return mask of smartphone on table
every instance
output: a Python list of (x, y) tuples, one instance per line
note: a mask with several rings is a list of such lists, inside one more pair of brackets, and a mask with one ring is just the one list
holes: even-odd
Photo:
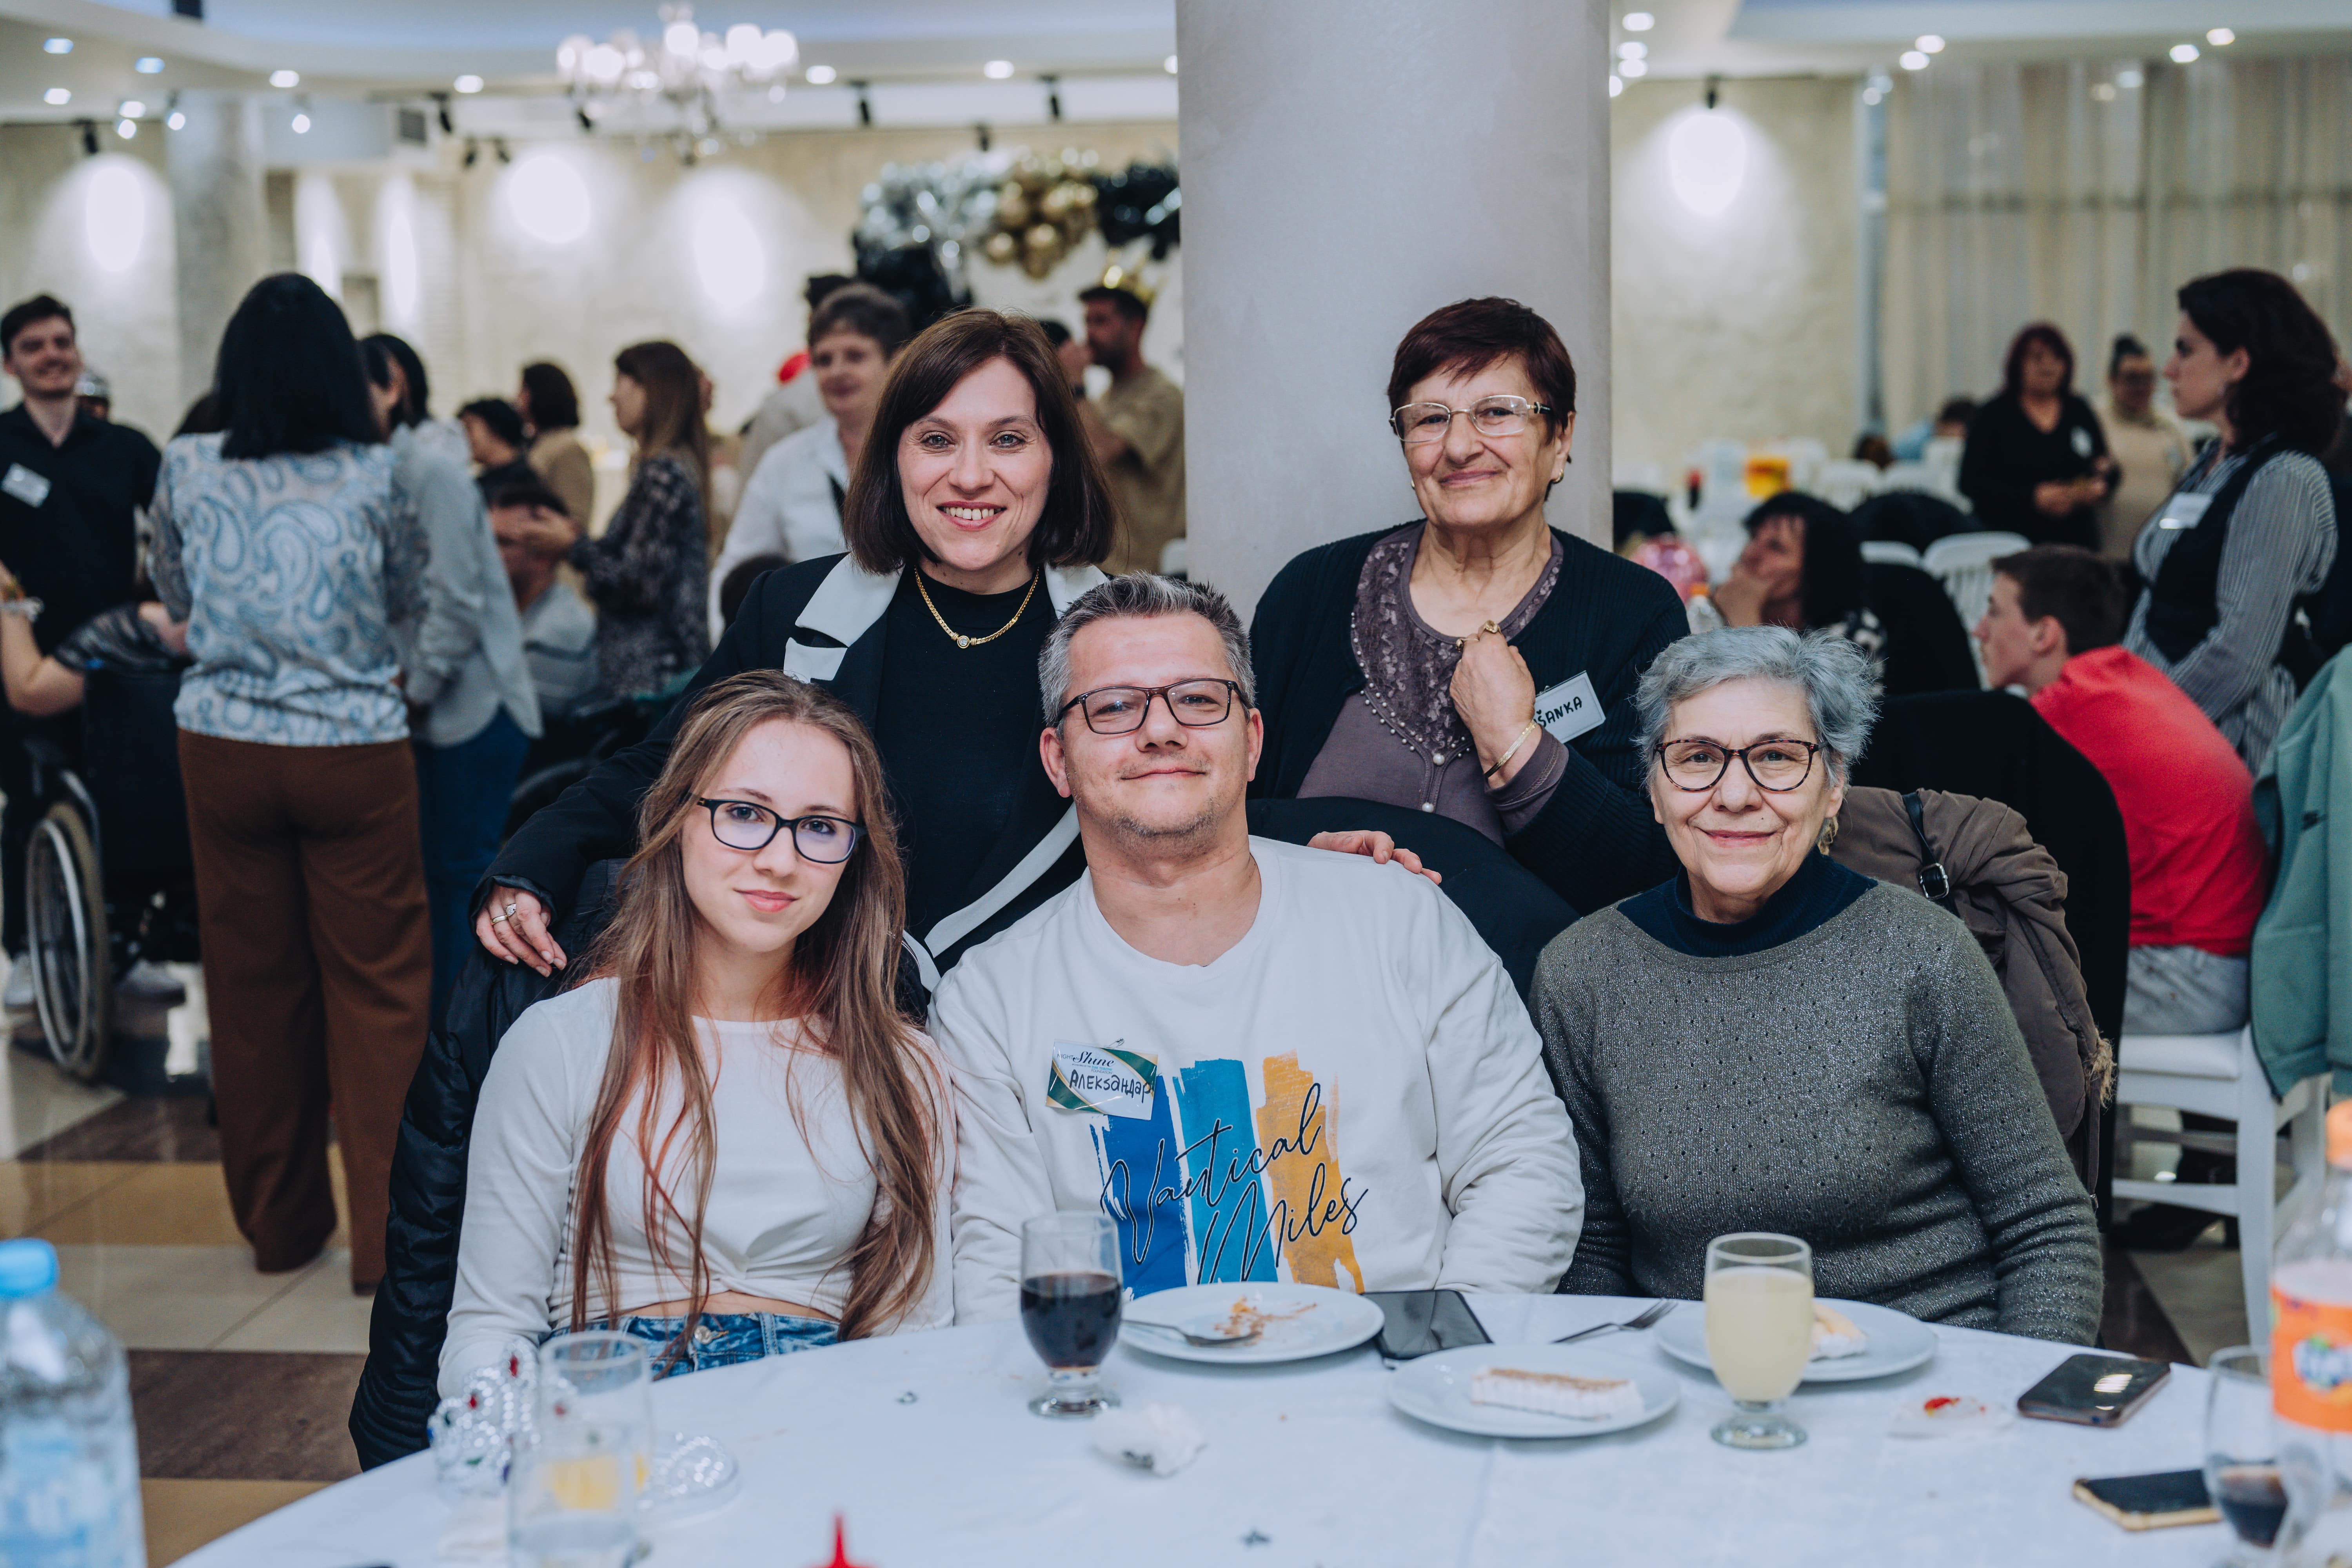
[(2134, 1531), (2169, 1527), (2219, 1522), (2221, 1516), (2210, 1495), (2202, 1471), (2192, 1469), (2119, 1477), (2078, 1479), (2073, 1485), (2073, 1496), (2121, 1527)]
[(1380, 1307), (1384, 1321), (1375, 1343), (1386, 1365), (1444, 1351), (1492, 1342), (1461, 1292), (1454, 1289), (1367, 1292), (1364, 1299)]
[(2165, 1363), (2110, 1355), (2086, 1353), (2071, 1356), (2019, 1397), (2018, 1409), (2024, 1416), (2097, 1426), (2115, 1426), (2126, 1421), (2168, 1381), (2169, 1366)]

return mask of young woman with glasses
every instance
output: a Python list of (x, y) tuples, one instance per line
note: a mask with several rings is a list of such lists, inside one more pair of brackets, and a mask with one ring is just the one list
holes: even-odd
[(1872, 881), (1829, 858), (1850, 765), (1867, 742), (1879, 692), (1870, 658), (1836, 634), (1765, 626), (1718, 630), (1674, 644), (1644, 673), (1636, 700), (1650, 801), (1681, 868), (1669, 881), (1575, 924), (1542, 955), (1533, 1008), (1552, 1077), (1574, 1123), (1588, 1209), (1563, 1291), (1698, 1298), (1710, 1237), (1751, 1229), (1797, 1235), (1813, 1246), (1818, 1295), (1889, 1305), (1922, 1319), (2085, 1344), (2099, 1327), (2102, 1279), (2092, 1204), (2074, 1172), (2020, 1028), (1989, 963), (1967, 927), (1910, 889)]
[(943, 1068), (893, 999), (905, 886), (877, 754), (858, 719), (840, 701), (783, 673), (761, 670), (718, 682), (695, 700), (640, 811), (644, 842), (624, 874), (616, 910), (572, 989), (529, 1010), (508, 1033), (486, 1076), (474, 1127), (456, 1291), (439, 1364), (445, 1394), (524, 1341), (585, 1327), (615, 1328), (654, 1342), (664, 1376), (950, 1320), (946, 1208), (954, 1139)]
[(1570, 464), (1577, 378), (1567, 349), (1545, 319), (1513, 300), (1476, 298), (1447, 306), (1416, 324), (1398, 346), (1388, 390), (1391, 426), (1421, 518), (1304, 552), (1265, 590), (1252, 626), (1266, 747), (1253, 794), (1273, 797), (1351, 797), (1455, 820), (1496, 843), (1576, 910), (1593, 910), (1656, 882), (1672, 862), (1640, 788), (1645, 760), (1635, 751), (1632, 696), (1640, 671), (1688, 626), (1681, 603), (1662, 577), (1548, 526), (1544, 502)]

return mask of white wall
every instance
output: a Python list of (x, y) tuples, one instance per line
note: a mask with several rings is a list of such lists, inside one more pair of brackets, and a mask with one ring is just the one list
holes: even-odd
[(1675, 190), (1671, 153), (1676, 127), (1705, 110), (1699, 84), (1685, 81), (1631, 82), (1613, 107), (1612, 210), (1614, 454), (1620, 476), (1647, 465), (1673, 483), (1694, 443), (1715, 436), (1747, 441), (1808, 436), (1843, 457), (1859, 431), (1856, 378), (1858, 237), (1853, 79), (1729, 80), (1715, 111), (1738, 127), (1746, 151), (1745, 172), (1727, 205), (1713, 215), (1695, 211)]

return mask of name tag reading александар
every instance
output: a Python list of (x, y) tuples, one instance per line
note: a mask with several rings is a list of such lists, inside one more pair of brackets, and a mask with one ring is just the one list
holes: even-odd
[(1565, 743), (1602, 723), (1603, 711), (1588, 673), (1580, 672), (1570, 679), (1537, 694), (1534, 719), (1557, 740)]
[(1150, 1118), (1157, 1074), (1156, 1058), (1119, 1048), (1056, 1044), (1046, 1089), (1048, 1101), (1063, 1110), (1134, 1119)]

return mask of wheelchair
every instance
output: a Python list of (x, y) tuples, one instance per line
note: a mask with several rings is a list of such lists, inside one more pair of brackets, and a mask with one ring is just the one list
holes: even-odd
[(27, 933), (37, 1016), (50, 1054), (62, 1069), (86, 1082), (103, 1077), (112, 1039), (116, 980), (142, 961), (191, 963), (198, 958), (194, 882), (173, 708), (179, 683), (178, 672), (131, 672), (93, 667), (87, 675), (80, 721), (83, 757), (78, 767), (54, 738), (35, 733), (24, 742), (31, 766), (34, 822), (24, 865)]

